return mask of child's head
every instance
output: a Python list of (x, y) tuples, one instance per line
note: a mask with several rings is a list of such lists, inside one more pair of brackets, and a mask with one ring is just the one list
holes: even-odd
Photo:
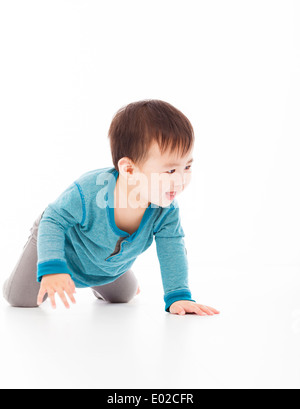
[(195, 137), (192, 125), (185, 115), (169, 103), (159, 100), (144, 100), (133, 103), (121, 108), (114, 116), (109, 131), (109, 136), (113, 162), (114, 166), (119, 173), (120, 178), (128, 185), (134, 185), (139, 180), (138, 190), (140, 197), (140, 203), (151, 203), (164, 207), (169, 205), (173, 199), (166, 194), (174, 191), (178, 194), (189, 184), (191, 177), (190, 169)]

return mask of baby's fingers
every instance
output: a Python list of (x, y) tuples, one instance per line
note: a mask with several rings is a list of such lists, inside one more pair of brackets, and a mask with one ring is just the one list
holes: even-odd
[(216, 310), (216, 309), (209, 306), (204, 306), (207, 308), (213, 313), (216, 314), (220, 314), (220, 311)]
[(55, 296), (55, 292), (52, 290), (47, 291), (48, 293), (48, 297), (50, 298), (51, 304), (54, 310), (56, 307)]
[(60, 291), (57, 291), (59, 296), (60, 296), (61, 299), (65, 306), (65, 307), (69, 309), (70, 307), (64, 292), (63, 290), (58, 290)]
[(66, 291), (68, 296), (74, 305), (75, 303), (76, 305), (76, 301), (73, 295), (73, 292), (75, 291), (65, 290)]

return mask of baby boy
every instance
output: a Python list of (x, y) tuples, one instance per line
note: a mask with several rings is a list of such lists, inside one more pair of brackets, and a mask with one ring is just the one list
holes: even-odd
[(90, 287), (96, 297), (108, 302), (127, 303), (141, 290), (131, 268), (136, 258), (148, 249), (155, 238), (164, 292), (165, 311), (174, 314), (194, 313), (200, 315), (213, 315), (219, 313), (216, 309), (196, 303), (193, 299), (188, 283), (188, 260), (176, 197), (190, 184), (193, 158), (194, 136), (192, 125), (185, 115), (169, 103), (159, 100), (145, 100), (133, 103), (121, 108), (114, 116), (108, 134), (114, 167), (101, 168), (84, 173), (66, 189), (54, 202), (50, 203), (33, 225), (30, 236), (14, 270), (4, 285), (3, 292), (7, 301), (14, 307), (37, 307), (49, 297), (52, 307), (56, 308), (55, 293), (59, 296), (66, 307), (70, 307), (67, 297), (75, 304), (75, 288)]

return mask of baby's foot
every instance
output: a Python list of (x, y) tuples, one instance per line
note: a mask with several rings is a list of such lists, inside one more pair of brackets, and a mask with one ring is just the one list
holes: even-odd
[(138, 295), (141, 291), (139, 285), (137, 291), (136, 295)]

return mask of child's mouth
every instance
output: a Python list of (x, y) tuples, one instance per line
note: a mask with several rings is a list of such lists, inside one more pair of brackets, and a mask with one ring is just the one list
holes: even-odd
[(176, 195), (176, 192), (169, 192), (167, 193), (166, 194), (166, 195), (168, 199), (169, 200), (171, 201), (175, 199)]

